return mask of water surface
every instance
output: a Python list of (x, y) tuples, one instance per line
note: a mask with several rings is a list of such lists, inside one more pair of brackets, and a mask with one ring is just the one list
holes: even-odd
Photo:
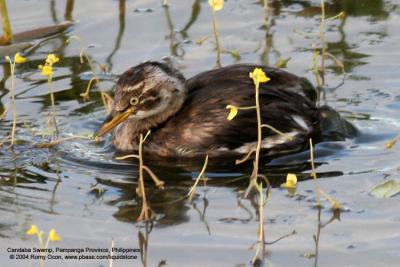
[[(215, 44), (212, 35), (212, 14), (206, 1), (171, 1), (169, 8), (162, 7), (160, 1), (74, 1), (73, 9), (68, 11), (63, 1), (8, 1), (8, 7), (14, 33), (71, 19), (75, 22), (67, 31), (39, 41), (27, 54), (29, 62), (17, 67), (16, 83), (18, 119), (18, 144), (13, 151), (0, 148), (0, 232), (1, 266), (38, 266), (38, 260), (10, 261), (6, 247), (32, 247), (37, 245), (36, 237), (28, 237), (25, 233), (32, 223), (47, 231), (54, 227), (64, 240), (51, 247), (110, 247), (113, 239), (116, 246), (139, 248), (138, 232), (145, 232), (144, 224), (135, 222), (140, 212), (141, 203), (135, 192), (137, 181), (137, 166), (135, 161), (117, 161), (108, 138), (100, 143), (89, 140), (72, 140), (50, 149), (33, 147), (38, 143), (46, 141), (47, 120), (51, 105), (46, 78), (40, 75), (37, 66), (43, 63), (48, 53), (56, 53), (62, 59), (56, 65), (53, 84), (55, 92), (57, 116), (62, 137), (91, 134), (106, 116), (100, 92), (111, 92), (117, 76), (130, 67), (145, 60), (169, 60), (188, 77), (216, 66)], [(326, 83), (320, 102), (334, 107), (355, 124), (363, 133), (358, 139), (341, 142), (322, 143), (317, 146), (317, 169), (320, 187), (344, 205), (339, 220), (333, 220), (320, 231), (318, 266), (398, 266), (400, 246), (400, 216), (398, 212), (399, 196), (388, 199), (376, 199), (367, 194), (373, 186), (387, 179), (399, 177), (399, 147), (385, 151), (385, 143), (400, 133), (399, 111), (400, 107), (399, 78), (400, 22), (399, 1), (371, 1), (346, 0), (326, 2), (327, 17), (345, 11), (345, 19), (332, 21), (327, 24), (328, 51), (344, 63), (346, 74), (344, 81), (340, 69), (331, 60), (327, 61)], [(249, 266), (255, 252), (251, 247), (257, 239), (257, 222), (256, 208), (251, 201), (241, 198), (248, 182), (249, 168), (211, 165), (207, 172), (209, 179), (206, 188), (200, 183), (193, 203), (189, 203), (185, 196), (201, 168), (201, 163), (148, 161), (148, 165), (166, 182), (166, 190), (160, 191), (147, 181), (149, 202), (157, 217), (148, 238), (148, 266), (161, 266), (164, 260), (168, 266), (229, 266)], [(270, 28), (265, 28), (263, 8), (255, 1), (227, 1), (223, 10), (217, 13), (219, 24), (223, 66), (241, 61), (273, 65), (281, 58), (290, 58), (287, 70), (316, 82), (312, 70), (312, 45), (318, 38), (320, 12), (319, 1), (271, 1), (270, 8), (271, 15)], [(315, 206), (315, 184), (310, 178), (308, 152), (273, 160), (261, 168), (274, 185), (279, 185), (289, 171), (297, 173), (302, 180), (294, 198), (278, 187), (273, 188), (270, 201), (264, 210), (267, 241), (273, 241), (295, 230), (296, 234), (267, 246), (266, 266), (314, 266), (314, 258), (304, 257), (315, 251), (313, 236), (317, 233), (319, 213)], [(92, 76), (92, 70), (87, 63), (81, 64), (79, 56), (81, 48), (106, 71), (95, 68), (102, 82), (93, 89), (89, 101), (80, 97)], [(0, 90), (0, 113), (9, 105), (10, 75), (7, 63), (3, 62)], [(0, 137), (6, 136), (12, 126), (12, 113), (0, 122)], [(108, 266), (106, 259), (62, 264), (78, 266)], [(116, 260), (114, 266), (142, 266), (141, 260)], [(333, 215), (325, 201), (320, 216), (322, 223), (329, 221)], [(65, 41), (73, 35), (80, 36), (81, 42), (74, 40), (67, 45)], [(60, 261), (47, 261), (45, 266), (60, 266)], [(225, 51), (239, 51), (240, 59)], [(195, 42), (206, 37), (202, 45)]]

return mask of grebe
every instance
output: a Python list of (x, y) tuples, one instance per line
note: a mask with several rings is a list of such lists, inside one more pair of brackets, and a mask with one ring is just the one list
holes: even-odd
[(255, 91), (253, 82), (248, 75), (256, 68), (262, 68), (269, 78), (269, 82), (260, 84), (259, 94), (262, 122), (270, 125), (285, 134), (281, 135), (267, 128), (262, 129), (262, 156), (272, 157), (301, 151), (307, 149), (310, 137), (315, 142), (330, 140), (343, 140), (357, 135), (357, 129), (328, 106), (317, 107), (315, 102), (316, 92), (308, 80), (279, 69), (251, 64), (238, 64), (204, 72), (186, 80), (180, 72), (164, 63), (149, 61), (128, 69), (119, 79), (116, 86), (112, 111), (95, 134), (99, 137), (113, 130), (112, 142), (117, 151), (130, 152), (138, 150), (139, 136), (151, 131), (143, 146), (144, 153), (162, 157), (201, 157), (207, 154), (211, 157), (236, 156), (244, 155), (256, 147), (257, 135), (257, 122), (255, 109), (241, 110), (231, 122), (227, 120), (227, 105), (242, 107), (255, 105)]

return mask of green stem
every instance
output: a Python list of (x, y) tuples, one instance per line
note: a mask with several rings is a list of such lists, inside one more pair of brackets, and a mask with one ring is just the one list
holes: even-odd
[(312, 140), (310, 137), (309, 141), (310, 147), (310, 157), (312, 173), (311, 174), (313, 179), (315, 183), (317, 199), (317, 206), (320, 207), (321, 207), (320, 194), (320, 189), (317, 181), (317, 177), (314, 162), (314, 149)]
[(11, 136), (11, 146), (14, 146), (15, 144), (15, 136), (16, 128), (17, 114), (15, 96), (15, 62), (10, 62), (11, 80), (11, 102), (13, 114), (13, 122)]
[(262, 250), (261, 248), (262, 254), (262, 260), (264, 259), (265, 251), (265, 237), (264, 218), (263, 212), (264, 204), (264, 200), (262, 183), (261, 181), (260, 186), (260, 194), (259, 213), (259, 217), (260, 215), (259, 222), (259, 240)]
[(143, 135), (144, 134), (140, 134), (139, 149), (138, 153), (139, 163), (139, 181), (141, 194), (142, 200), (142, 210), (140, 215), (137, 221), (141, 221), (145, 220), (146, 221), (150, 219), (149, 217), (148, 210), (147, 200), (145, 191), (144, 176), (144, 171), (143, 165), (144, 167), (143, 161), (142, 148), (144, 140)]
[(3, 30), (3, 32), (7, 42), (11, 42), (13, 38), (13, 36), (10, 22), (9, 20), (7, 7), (6, 2), (5, 0), (0, 0), (0, 10), (2, 18)]
[(254, 168), (253, 175), (252, 179), (256, 182), (258, 176), (259, 162), (261, 146), (262, 136), (262, 129), (261, 124), (262, 126), (261, 117), (261, 113), (259, 99), (259, 85), (258, 82), (255, 86), (256, 100), (256, 104), (257, 124), (257, 143), (255, 159), (254, 164)]
[(216, 45), (217, 57), (216, 61), (217, 67), (221, 67), (221, 52), (219, 38), (219, 34), (218, 25), (216, 17), (216, 13), (213, 9), (213, 31), (215, 39)]
[(51, 73), (48, 77), (49, 90), (50, 94), (52, 110), (51, 115), (51, 119), (55, 130), (56, 136), (57, 138), (59, 133), (56, 118), (56, 114), (55, 99), (53, 91), (52, 79), (52, 75)]
[(238, 110), (247, 110), (256, 109), (256, 106), (248, 106), (244, 107), (237, 107)]
[(324, 85), (325, 83), (325, 76), (324, 78), (325, 72), (325, 56), (326, 50), (325, 33), (325, 7), (324, 0), (321, 0), (321, 15), (320, 32), (321, 50), (321, 68), (320, 66), (322, 84)]

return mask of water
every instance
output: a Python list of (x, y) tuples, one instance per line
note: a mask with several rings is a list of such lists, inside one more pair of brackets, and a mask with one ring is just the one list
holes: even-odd
[[(137, 172), (136, 161), (116, 161), (108, 139), (100, 143), (80, 139), (64, 142), (51, 149), (33, 147), (47, 138), (41, 136), (47, 129), (46, 123), (51, 104), (45, 77), (41, 76), (37, 68), (51, 51), (62, 59), (55, 66), (53, 87), (55, 91), (57, 115), (62, 137), (91, 134), (106, 116), (99, 92), (110, 92), (115, 82), (115, 75), (144, 60), (170, 60), (188, 77), (215, 66), (216, 62), (212, 32), (212, 16), (206, 1), (173, 1), (167, 10), (157, 1), (75, 1), (72, 12), (66, 12), (65, 2), (31, 1), (9, 1), (8, 7), (14, 33), (63, 21), (65, 16), (77, 22), (65, 32), (40, 41), (27, 55), (29, 62), (17, 67), (16, 80), (19, 142), (14, 151), (0, 149), (0, 266), (39, 266), (38, 260), (10, 260), (6, 248), (31, 247), (38, 246), (36, 238), (26, 235), (25, 231), (33, 224), (46, 231), (54, 227), (64, 240), (59, 243), (51, 243), (49, 247), (110, 247), (113, 239), (116, 246), (139, 248), (138, 232), (145, 234), (144, 224), (135, 222), (140, 213), (141, 203), (135, 192)], [(372, 187), (386, 179), (399, 177), (399, 147), (385, 151), (385, 143), (400, 133), (398, 60), (400, 48), (398, 25), (400, 21), (399, 1), (367, 1), (348, 0), (326, 2), (327, 17), (345, 11), (347, 15), (343, 21), (327, 22), (328, 51), (344, 62), (346, 74), (344, 81), (340, 69), (329, 59), (326, 78), (327, 86), (321, 101), (340, 111), (364, 133), (359, 138), (342, 142), (318, 144), (316, 151), (320, 187), (344, 205), (340, 220), (335, 220), (320, 230), (318, 266), (398, 266), (400, 245), (398, 205), (399, 196), (389, 199), (378, 200), (367, 194)], [(257, 239), (256, 207), (249, 201), (241, 198), (241, 192), (247, 188), (249, 167), (220, 166), (211, 162), (206, 174), (210, 178), (206, 188), (200, 183), (193, 204), (184, 199), (203, 163), (168, 162), (150, 161), (149, 165), (158, 176), (166, 182), (166, 190), (160, 191), (147, 180), (149, 202), (157, 217), (148, 238), (148, 266), (161, 266), (164, 260), (168, 266), (236, 266), (248, 266), (256, 251), (249, 249)], [(217, 13), (221, 33), (220, 40), (223, 50), (240, 51), (240, 60), (227, 53), (222, 54), (223, 65), (239, 62), (250, 62), (274, 65), (280, 58), (289, 58), (288, 71), (308, 78), (314, 83), (311, 44), (318, 39), (309, 35), (319, 32), (319, 1), (271, 1), (272, 20), (270, 29), (263, 27), (263, 8), (254, 1), (228, 1), (222, 11)], [(275, 160), (260, 169), (268, 173), (273, 185), (280, 185), (288, 171), (296, 172), (302, 180), (298, 185), (297, 195), (293, 198), (277, 186), (264, 212), (267, 241), (271, 242), (295, 230), (296, 234), (267, 246), (266, 263), (272, 266), (313, 266), (314, 259), (305, 257), (316, 249), (313, 238), (317, 231), (318, 210), (313, 208), (315, 201), (315, 183), (309, 179), (308, 152)], [(107, 73), (99, 73), (102, 83), (91, 92), (90, 101), (80, 97), (92, 76), (90, 66), (80, 63), (79, 54), (82, 47), (93, 60), (107, 67)], [(10, 76), (7, 63), (3, 62), (2, 79), (0, 90), (0, 113), (9, 104)], [(66, 266), (108, 266), (108, 260), (63, 261)], [(10, 112), (0, 123), (0, 136), (5, 136), (11, 129), (12, 117)], [(135, 260), (117, 260), (113, 266), (142, 266), (140, 256)], [(325, 202), (320, 218), (323, 223), (330, 220), (329, 203)], [(48, 260), (44, 266), (60, 266), (60, 260)], [(65, 41), (73, 35), (80, 36), (81, 42), (74, 40), (66, 46)], [(208, 37), (201, 46), (195, 41)]]

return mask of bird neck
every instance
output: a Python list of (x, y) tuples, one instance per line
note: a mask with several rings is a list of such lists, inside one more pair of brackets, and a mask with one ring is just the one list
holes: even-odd
[(187, 92), (186, 88), (183, 90), (181, 90), (177, 92), (174, 96), (170, 98), (169, 103), (165, 106), (167, 106), (167, 108), (152, 116), (139, 120), (138, 123), (143, 123), (143, 126), (147, 127), (146, 128), (146, 132), (152, 128), (156, 127), (165, 122), (170, 118), (174, 116), (180, 110), (184, 104), (187, 98)]
[(187, 97), (187, 90), (180, 90), (170, 101), (168, 108), (152, 116), (140, 119), (129, 119), (116, 127), (113, 137), (113, 143), (115, 147), (119, 150), (124, 151), (138, 151), (138, 146), (140, 134), (146, 135), (146, 132), (154, 130), (176, 114), (181, 109), (185, 102)]

